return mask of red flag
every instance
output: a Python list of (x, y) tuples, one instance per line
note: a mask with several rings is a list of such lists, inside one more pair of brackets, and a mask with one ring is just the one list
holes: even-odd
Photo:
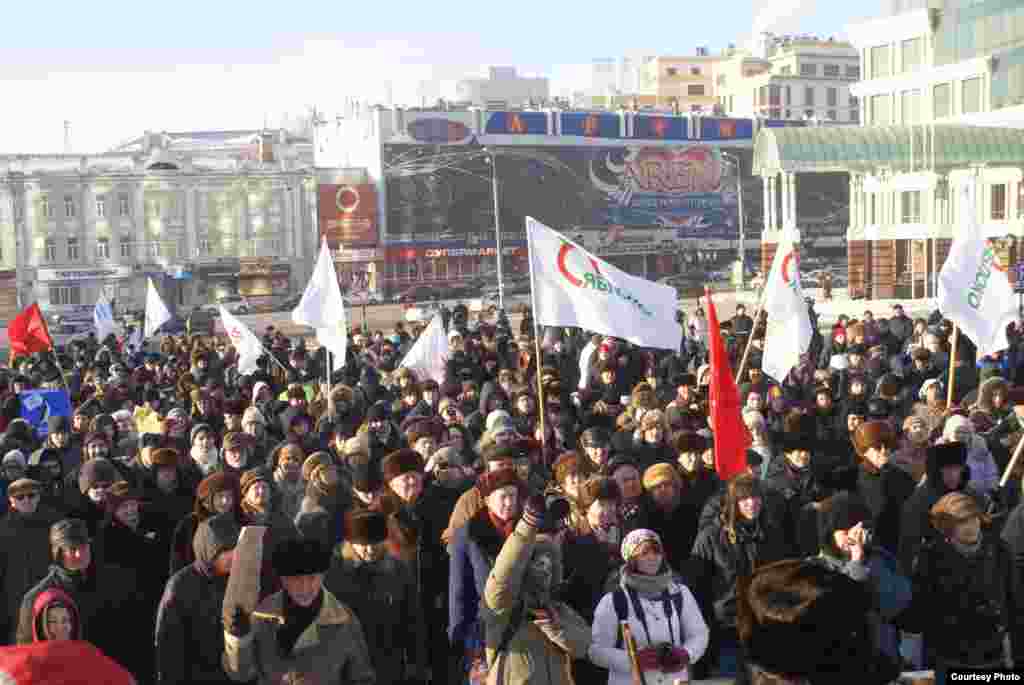
[(7, 326), (12, 358), (31, 355), (36, 352), (41, 352), (51, 349), (53, 345), (46, 323), (37, 303), (34, 303), (11, 320)]
[(718, 475), (723, 480), (728, 480), (747, 469), (746, 451), (752, 444), (752, 438), (742, 419), (738, 390), (720, 332), (720, 326), (710, 289), (706, 290), (711, 378), (709, 393), (710, 414), (714, 439), (715, 464)]

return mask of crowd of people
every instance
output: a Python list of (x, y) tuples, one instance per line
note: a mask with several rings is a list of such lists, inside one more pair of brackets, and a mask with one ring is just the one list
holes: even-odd
[[(1024, 664), (1024, 506), (1019, 506), (1024, 458), (1003, 487), (999, 482), (1024, 431), (1024, 343), (1017, 328), (1010, 331), (1011, 347), (995, 357), (977, 358), (972, 345), (938, 314), (912, 321), (897, 304), (887, 316), (842, 317), (783, 379), (770, 378), (761, 369), (766, 321), (738, 309), (713, 332), (700, 309), (687, 318), (680, 350), (656, 351), (581, 330), (545, 328), (537, 341), (529, 315), (515, 332), (506, 317), (476, 320), (462, 307), (443, 312), (450, 350), (440, 383), (399, 365), (423, 327), (396, 322), (393, 331), (351, 330), (345, 365), (328, 377), (323, 353), (268, 327), (259, 371), (242, 376), (227, 338), (166, 336), (142, 349), (90, 338), (15, 362), (0, 373), (1, 486), (6, 511), (0, 519), (0, 631), (11, 645), (86, 640), (145, 683), (565, 684), (666, 684), (715, 676), (735, 676), (737, 683), (888, 683), (903, 670), (934, 669), (940, 684), (950, 670)], [(745, 471), (724, 482), (718, 475), (708, 406), (710, 335), (722, 335), (739, 384), (742, 418), (752, 438)], [(227, 592), (243, 528), (263, 526), (255, 611)], [(20, 393), (35, 388), (68, 390), (72, 415), (48, 417), (40, 433), (24, 419)]]

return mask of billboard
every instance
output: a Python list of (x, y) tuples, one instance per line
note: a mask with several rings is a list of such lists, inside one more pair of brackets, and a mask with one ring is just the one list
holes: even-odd
[(318, 208), (319, 228), (322, 235), (326, 237), (331, 248), (336, 250), (339, 245), (350, 246), (374, 246), (378, 241), (377, 218), (377, 195), (373, 184), (329, 184), (321, 183), (318, 187)]
[[(497, 148), (500, 217), (503, 231), (523, 231), (526, 215), (560, 229), (618, 227), (625, 231), (656, 228), (670, 231), (675, 239), (738, 239), (737, 182), (735, 166), (726, 163), (718, 147), (697, 142), (664, 145), (510, 146)], [(491, 172), (486, 159), (470, 157), (456, 169), (439, 168), (428, 173), (407, 176), (387, 175), (389, 238), (393, 240), (416, 240), (416, 234), (459, 235), (493, 231), (494, 223)], [(416, 153), (413, 146), (386, 143), (383, 150), (385, 170), (391, 162)], [(730, 153), (749, 161), (751, 151), (736, 149)], [(434, 154), (425, 147), (423, 154)]]

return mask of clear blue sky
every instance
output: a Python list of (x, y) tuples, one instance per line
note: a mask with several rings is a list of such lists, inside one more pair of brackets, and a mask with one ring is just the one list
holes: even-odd
[[(228, 126), (232, 102), (220, 102), (217, 93), (235, 100), (223, 87), (199, 87), (202, 98), (188, 90), (192, 80), (206, 81), (202, 67), (187, 80), (167, 81), (156, 90), (169, 98), (162, 108), (153, 93), (146, 91), (147, 73), (181, 71), (181, 65), (215, 65), (215, 77), (224, 80), (223, 65), (268, 65), (309, 60), (309, 41), (329, 41), (344, 46), (345, 56), (320, 61), (315, 70), (320, 86), (304, 82), (300, 94), (294, 84), (282, 102), (272, 87), (264, 92), (270, 109), (298, 111), (306, 104), (317, 104), (323, 91), (361, 90), (346, 85), (405, 78), (404, 64), (509, 64), (529, 72), (550, 73), (554, 66), (638, 51), (650, 54), (687, 54), (703, 43), (715, 51), (750, 34), (757, 15), (772, 29), (839, 36), (850, 21), (880, 14), (880, 0), (863, 3), (797, 0), (770, 3), (736, 0), (696, 3), (649, 0), (645, 3), (520, 0), (516, 2), (449, 0), (445, 2), (348, 2), (341, 0), (284, 3), (182, 0), (161, 4), (102, 0), (98, 3), (5, 3), (3, 39), (0, 43), (0, 87), (5, 102), (18, 102), (13, 118), (0, 133), (0, 153), (18, 151), (29, 145), (60, 149), (59, 121), (71, 118), (79, 141), (94, 145), (115, 126), (125, 128), (125, 138), (147, 127), (186, 128), (208, 120), (210, 126)], [(259, 68), (249, 68), (248, 78), (258, 80)], [(12, 124), (33, 129), (12, 132)], [(257, 107), (254, 100), (247, 100), (247, 111)], [(250, 120), (237, 126), (260, 125)]]

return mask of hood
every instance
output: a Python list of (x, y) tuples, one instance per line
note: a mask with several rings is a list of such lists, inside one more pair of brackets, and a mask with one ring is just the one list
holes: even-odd
[(33, 639), (37, 642), (47, 640), (42, 632), (44, 616), (44, 612), (50, 607), (59, 603), (66, 605), (70, 610), (74, 624), (74, 635), (78, 638), (80, 631), (80, 622), (77, 607), (69, 595), (59, 588), (53, 587), (42, 592), (37, 596), (33, 604)]

